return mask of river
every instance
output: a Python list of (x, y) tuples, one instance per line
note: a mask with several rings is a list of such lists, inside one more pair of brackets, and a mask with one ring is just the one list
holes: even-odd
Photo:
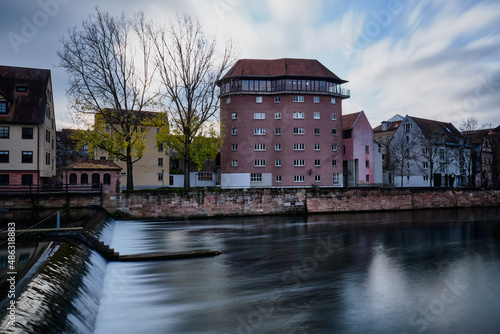
[[(500, 208), (407, 211), (401, 212), (248, 217), (171, 221), (115, 221), (101, 237), (121, 254), (135, 254), (153, 252), (204, 249), (219, 249), (223, 255), (207, 258), (127, 263), (119, 262), (105, 263), (93, 251), (88, 258), (76, 289), (81, 292), (73, 296), (71, 306), (65, 308), (63, 328), (52, 324), (49, 328), (62, 328), (61, 332), (74, 333), (280, 333), (499, 333), (500, 326)], [(53, 304), (59, 303), (51, 292)]]

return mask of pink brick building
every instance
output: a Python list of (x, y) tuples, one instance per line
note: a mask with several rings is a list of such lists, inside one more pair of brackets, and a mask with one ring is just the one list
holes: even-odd
[(226, 188), (273, 187), (342, 186), (342, 99), (349, 98), (350, 92), (340, 86), (348, 81), (341, 79), (316, 60), (284, 58), (286, 59), (266, 60), (242, 59), (218, 82), (221, 90), (221, 133), (223, 137), (223, 144), (221, 154), (221, 186)]
[(364, 112), (364, 111), (359, 112), (342, 116), (343, 160), (343, 170), (344, 174), (343, 178), (345, 187), (354, 187), (362, 185), (372, 185), (374, 182), (374, 169), (375, 167), (373, 153), (373, 130)]

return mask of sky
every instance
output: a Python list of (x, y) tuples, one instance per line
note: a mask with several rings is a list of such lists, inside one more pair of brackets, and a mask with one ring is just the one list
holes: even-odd
[(446, 0), (376, 0), (372, 1), (308, 0), (107, 0), (3, 0), (0, 24), (0, 65), (51, 69), (58, 129), (72, 126), (66, 97), (67, 77), (63, 68), (59, 67), (57, 51), (61, 49), (61, 39), (67, 36), (68, 29), (80, 25), (97, 7), (114, 15), (132, 16), (134, 12), (143, 11), (147, 17), (159, 23), (169, 23), (179, 14), (188, 14), (199, 19), (206, 31), (216, 34), (222, 43), (229, 37), (238, 45), (238, 58), (266, 59), (289, 58), (316, 59), (341, 78), (350, 82), (343, 86), (351, 91), (350, 99), (343, 100), (343, 115), (364, 110), (373, 128), (396, 114), (405, 115), (453, 123), (458, 129), (461, 122), (472, 116), (477, 118), (479, 126), (488, 122), (495, 126), (500, 125), (500, 23), (500, 1)]

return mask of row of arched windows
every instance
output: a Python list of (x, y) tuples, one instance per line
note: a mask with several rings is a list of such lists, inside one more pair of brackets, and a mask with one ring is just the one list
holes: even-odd
[[(96, 173), (93, 173), (91, 177), (92, 185), (100, 185), (100, 174)], [(89, 184), (89, 175), (83, 172), (80, 176), (80, 184), (84, 185)], [(72, 172), (69, 177), (69, 184), (72, 185), (76, 185), (78, 182), (78, 178), (76, 174)], [(111, 176), (109, 173), (105, 173), (103, 177), (103, 184), (106, 185), (110, 185), (111, 183)]]

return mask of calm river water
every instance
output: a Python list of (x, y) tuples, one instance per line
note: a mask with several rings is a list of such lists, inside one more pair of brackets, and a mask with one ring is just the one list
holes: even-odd
[(102, 291), (94, 329), (95, 333), (394, 333), (500, 333), (500, 208), (418, 211), (411, 212), (232, 218), (170, 222), (146, 221), (116, 221), (110, 245), (122, 254), (201, 249), (218, 249), (224, 253), (218, 257), (157, 262), (129, 263), (111, 263), (106, 266)]
[[(230, 218), (172, 221), (109, 221), (100, 238), (122, 254), (203, 249), (219, 249), (223, 255), (208, 258), (132, 263), (116, 262), (108, 263), (97, 253), (82, 246), (66, 244), (49, 248), (41, 257), (39, 268), (30, 281), (18, 286), (16, 327), (5, 329), (6, 317), (0, 313), (0, 333), (96, 333), (101, 334), (154, 333), (273, 333), (412, 333), (500, 333), (500, 208), (418, 211), (407, 212)], [(42, 246), (34, 245), (19, 251), (36, 253)]]

